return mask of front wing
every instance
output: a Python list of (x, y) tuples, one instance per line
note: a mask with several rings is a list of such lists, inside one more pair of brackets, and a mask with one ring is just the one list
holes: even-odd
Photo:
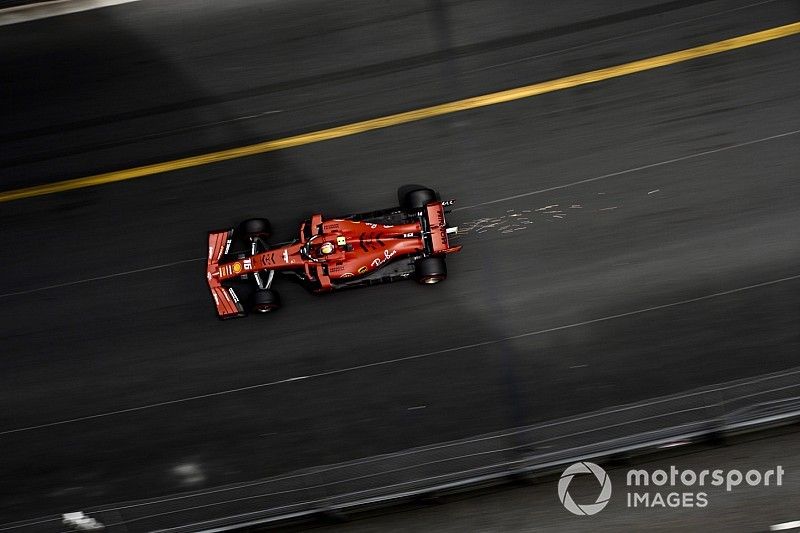
[(217, 313), (220, 319), (234, 318), (246, 315), (245, 311), (233, 288), (222, 286), (217, 275), (219, 262), (222, 256), (229, 250), (233, 236), (233, 229), (221, 231), (210, 232), (208, 238), (207, 280), (210, 291), (215, 303)]

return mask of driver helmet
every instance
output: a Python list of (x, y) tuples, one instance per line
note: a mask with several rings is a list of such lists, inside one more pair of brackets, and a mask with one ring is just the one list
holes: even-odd
[(321, 254), (326, 255), (333, 253), (334, 249), (334, 247), (333, 243), (329, 242), (325, 242), (320, 246), (320, 250)]

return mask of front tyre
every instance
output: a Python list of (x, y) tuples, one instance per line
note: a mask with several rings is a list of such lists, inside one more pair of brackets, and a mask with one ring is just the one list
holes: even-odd
[(271, 234), (271, 225), (268, 219), (260, 218), (254, 218), (252, 219), (248, 219), (242, 222), (240, 226), (241, 233), (249, 239), (260, 238), (267, 241)]
[(281, 307), (281, 302), (280, 297), (277, 291), (270, 289), (257, 289), (254, 295), (253, 300), (252, 312), (261, 314), (276, 311)]
[(417, 261), (415, 268), (415, 272), (417, 281), (422, 284), (435, 284), (445, 280), (447, 276), (447, 272), (445, 260), (440, 257), (426, 257)]

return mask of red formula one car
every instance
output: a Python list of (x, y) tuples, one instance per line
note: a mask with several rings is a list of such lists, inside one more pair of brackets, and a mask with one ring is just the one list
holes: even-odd
[[(238, 233), (232, 229), (210, 232), (208, 242), (207, 279), (219, 316), (222, 320), (246, 315), (244, 302), (250, 300), (250, 310), (261, 314), (280, 308), (280, 297), (272, 287), (276, 271), (288, 274), (318, 293), (388, 282), (415, 277), (419, 283), (432, 284), (444, 280), (447, 274), (444, 255), (461, 250), (461, 246), (451, 246), (449, 238), (458, 228), (447, 226), (444, 209), (454, 201), (441, 201), (433, 190), (417, 186), (405, 186), (398, 192), (400, 207), (326, 220), (317, 213), (300, 225), (299, 240), (276, 246), (269, 246), (270, 224), (266, 219), (250, 219), (241, 223)], [(231, 252), (232, 245), (238, 239), (250, 249), (246, 252)]]

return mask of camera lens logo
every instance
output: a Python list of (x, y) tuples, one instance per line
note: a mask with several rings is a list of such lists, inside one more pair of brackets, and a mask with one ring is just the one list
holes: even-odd
[[(589, 462), (580, 462), (570, 465), (563, 473), (558, 484), (558, 494), (561, 502), (567, 510), (576, 515), (583, 516), (591, 516), (601, 511), (609, 502), (612, 492), (612, 487), (610, 479), (605, 470), (596, 464)], [(574, 502), (568, 491), (569, 486), (574, 476), (580, 474), (593, 474), (601, 486), (601, 491), (594, 504), (585, 504), (581, 505)]]

